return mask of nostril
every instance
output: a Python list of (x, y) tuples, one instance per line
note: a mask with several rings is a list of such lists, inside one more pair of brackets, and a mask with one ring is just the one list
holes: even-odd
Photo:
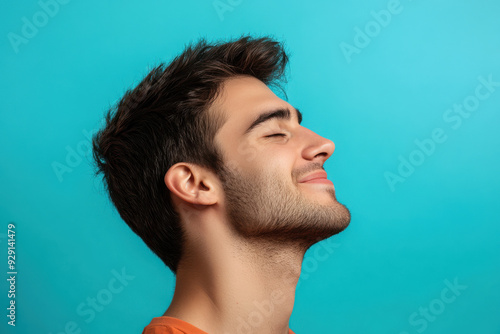
[(322, 156), (327, 157), (328, 155), (329, 154), (325, 152), (322, 152), (318, 153), (315, 157), (315, 158), (319, 156)]

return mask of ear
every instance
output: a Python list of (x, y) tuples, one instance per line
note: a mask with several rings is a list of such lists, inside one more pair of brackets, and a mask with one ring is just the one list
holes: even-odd
[(194, 164), (182, 162), (173, 165), (166, 173), (164, 179), (165, 184), (171, 192), (184, 201), (190, 203), (197, 205), (212, 205), (218, 202), (218, 189), (216, 183), (216, 179), (215, 175), (204, 168)]

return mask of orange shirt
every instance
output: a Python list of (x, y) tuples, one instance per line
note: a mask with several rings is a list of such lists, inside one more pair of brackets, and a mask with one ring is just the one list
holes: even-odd
[[(149, 325), (146, 326), (141, 334), (209, 334), (205, 332), (187, 322), (173, 317), (166, 316), (162, 316), (153, 318)], [(289, 330), (289, 334), (296, 334), (290, 330)]]

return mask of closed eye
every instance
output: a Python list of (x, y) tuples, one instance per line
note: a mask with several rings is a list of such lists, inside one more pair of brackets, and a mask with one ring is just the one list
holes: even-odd
[(275, 133), (277, 134), (273, 134), (271, 135), (265, 136), (266, 138), (271, 137), (286, 136), (286, 134), (282, 133)]

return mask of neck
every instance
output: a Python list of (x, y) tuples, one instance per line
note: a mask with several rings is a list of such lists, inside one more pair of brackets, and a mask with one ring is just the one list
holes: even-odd
[[(170, 306), (164, 315), (174, 317), (186, 321), (208, 333), (233, 333), (288, 334), (289, 320), (293, 309), (296, 286), (300, 276), (302, 262), (306, 249), (295, 244), (278, 244), (261, 240), (257, 241), (250, 241), (239, 238), (226, 238), (220, 241), (222, 233), (212, 237), (206, 236), (202, 239), (198, 239), (198, 243), (189, 245), (190, 253), (185, 256), (177, 271), (175, 292)], [(215, 240), (216, 244), (208, 245), (199, 240)]]

